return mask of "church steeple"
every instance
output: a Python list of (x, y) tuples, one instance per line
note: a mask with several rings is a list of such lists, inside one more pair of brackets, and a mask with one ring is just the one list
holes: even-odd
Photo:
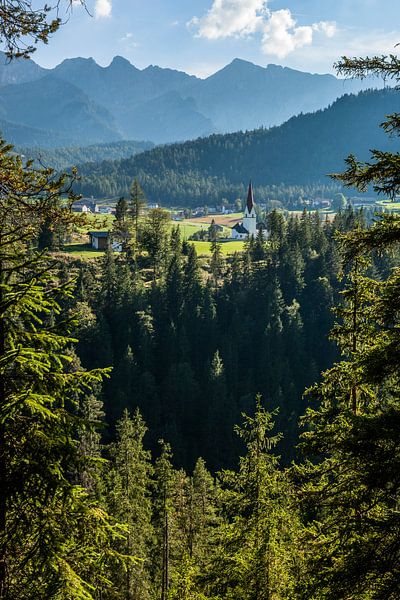
[(256, 236), (257, 232), (257, 217), (254, 200), (253, 193), (253, 189), (251, 180), (250, 179), (248, 190), (247, 200), (245, 210), (244, 212), (243, 225), (247, 231), (249, 236)]
[(251, 180), (250, 180), (248, 189), (247, 202), (246, 204), (247, 210), (249, 214), (251, 213), (254, 206), (253, 188)]

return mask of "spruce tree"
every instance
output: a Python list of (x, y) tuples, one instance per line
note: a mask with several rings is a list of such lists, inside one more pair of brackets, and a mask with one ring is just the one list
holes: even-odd
[(152, 470), (150, 453), (143, 448), (143, 440), (147, 429), (138, 410), (131, 416), (126, 409), (116, 427), (116, 442), (109, 448), (110, 460), (110, 467), (107, 477), (107, 508), (114, 518), (126, 525), (127, 530), (124, 536), (117, 544), (117, 550), (122, 554), (134, 557), (134, 561), (130, 562), (124, 570), (118, 569), (111, 578), (116, 589), (115, 598), (120, 598), (126, 600), (144, 600), (151, 598), (150, 565), (150, 554), (152, 534), (152, 527), (151, 520), (152, 512), (150, 495)]
[(46, 254), (35, 249), (42, 223), (50, 218), (54, 226), (74, 221), (70, 212), (60, 207), (59, 197), (67, 182), (65, 178), (54, 178), (52, 170), (35, 170), (12, 153), (10, 147), (0, 142), (0, 175), (2, 192), (0, 204), (0, 489), (0, 598), (9, 600), (17, 598), (74, 598), (88, 600), (94, 591), (108, 585), (104, 569), (110, 556), (116, 557), (110, 546), (115, 530), (107, 515), (87, 490), (74, 483), (73, 474), (79, 472), (81, 460), (77, 439), (79, 426), (91, 427), (77, 416), (79, 402), (92, 386), (102, 380), (105, 371), (86, 371), (69, 369), (72, 358), (69, 349), (73, 340), (71, 336), (75, 323), (62, 312), (61, 304), (63, 297), (72, 295), (72, 285), (59, 282), (56, 262)]
[[(399, 270), (398, 266), (382, 281), (371, 279), (368, 265), (372, 255), (400, 247), (400, 219), (395, 215), (382, 215), (370, 229), (361, 229), (353, 212), (348, 211), (341, 218), (340, 225), (343, 229), (354, 228), (343, 236), (343, 260), (348, 282), (333, 334), (342, 351), (342, 360), (325, 373), (322, 382), (314, 386), (309, 392), (317, 408), (309, 409), (305, 421), (308, 430), (303, 437), (304, 447), (316, 460), (298, 468), (303, 481), (302, 492), (310, 522), (307, 527), (309, 576), (304, 583), (303, 594), (304, 598), (395, 600), (400, 594), (399, 560), (400, 556), (398, 509), (400, 456), (398, 440), (400, 379), (399, 374)], [(371, 163), (362, 164), (353, 155), (347, 158), (347, 172), (335, 176), (346, 184), (364, 190), (372, 184), (376, 191), (393, 197), (399, 192), (398, 173), (400, 162), (399, 155), (374, 150)], [(391, 56), (360, 59), (343, 59), (339, 66), (339, 72), (356, 75), (383, 74), (398, 80), (400, 71), (398, 58)], [(383, 128), (398, 135), (400, 123), (396, 114), (388, 117)]]
[(244, 415), (244, 424), (235, 430), (246, 445), (246, 452), (240, 460), (238, 471), (224, 471), (220, 473), (222, 522), (217, 531), (214, 552), (204, 577), (204, 592), (212, 597), (231, 598), (240, 598), (244, 600), (288, 599), (294, 597), (294, 589), (299, 568), (296, 557), (298, 525), (298, 520), (291, 490), (285, 474), (279, 469), (278, 459), (273, 451), (281, 435), (270, 435), (274, 426), (272, 414), (267, 412), (261, 405), (261, 398), (257, 397), (256, 411), (253, 417)]
[(147, 203), (145, 195), (140, 185), (139, 181), (135, 178), (131, 186), (130, 192), (129, 215), (133, 221), (134, 225), (134, 235), (136, 244), (136, 248), (140, 237), (139, 224), (139, 220)]

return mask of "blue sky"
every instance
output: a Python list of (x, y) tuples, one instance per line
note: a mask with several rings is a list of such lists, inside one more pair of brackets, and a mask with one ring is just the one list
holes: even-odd
[(87, 0), (88, 13), (77, 0), (73, 0), (73, 11), (69, 16), (61, 10), (61, 17), (68, 17), (67, 21), (46, 47), (39, 47), (33, 58), (41, 65), (51, 67), (65, 59), (78, 56), (91, 57), (105, 67), (115, 55), (123, 55), (140, 69), (152, 64), (179, 69), (203, 77), (214, 72), (237, 57), (263, 65), (274, 63), (319, 73), (333, 72), (332, 64), (343, 54), (354, 55), (395, 52), (394, 45), (400, 41), (400, 0)]

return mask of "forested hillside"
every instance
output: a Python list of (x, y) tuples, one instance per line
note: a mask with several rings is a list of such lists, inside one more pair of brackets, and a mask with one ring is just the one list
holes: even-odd
[[(201, 267), (192, 247), (179, 241), (179, 228), (168, 239), (166, 232), (157, 253), (157, 273), (160, 280), (150, 288), (142, 286), (139, 263), (107, 253), (100, 266), (84, 263), (79, 266), (79, 280), (76, 296), (82, 314), (78, 353), (83, 365), (88, 368), (113, 366), (111, 377), (104, 385), (104, 403), (107, 421), (111, 427), (126, 407), (129, 411), (139, 407), (149, 426), (151, 447), (155, 451), (159, 437), (172, 443), (177, 464), (191, 470), (197, 457), (202, 456), (212, 470), (233, 465), (240, 450), (232, 429), (243, 411), (251, 411), (256, 393), (260, 393), (269, 409), (279, 408), (277, 421), (286, 438), (280, 449), (286, 463), (293, 457), (298, 433), (298, 419), (306, 407), (302, 393), (334, 360), (337, 351), (327, 337), (333, 323), (332, 306), (338, 298), (338, 255), (335, 232), (354, 226), (357, 217), (350, 211), (338, 217), (332, 225), (305, 213), (301, 219), (290, 219), (286, 224), (279, 212), (270, 213), (268, 222), (272, 243), (267, 245), (260, 240), (248, 246), (246, 252), (226, 262), (215, 247), (210, 264)], [(375, 267), (386, 273), (390, 263), (380, 262)]]
[(62, 171), (73, 165), (85, 162), (90, 162), (97, 163), (104, 160), (112, 160), (131, 157), (136, 154), (150, 149), (154, 146), (151, 142), (143, 141), (122, 141), (116, 142), (83, 146), (72, 146), (59, 147), (52, 149), (46, 147), (26, 148), (16, 145), (15, 150), (24, 156), (35, 160), (35, 164), (50, 166), (58, 171)]
[(395, 138), (388, 138), (378, 126), (382, 121), (384, 115), (400, 110), (399, 95), (395, 91), (388, 89), (380, 91), (365, 91), (356, 96), (349, 95), (337, 100), (329, 109), (292, 118), (280, 127), (223, 135), (215, 135), (190, 142), (159, 147), (129, 159), (103, 162), (97, 165), (79, 165), (79, 171), (82, 177), (76, 189), (81, 193), (98, 197), (127, 195), (133, 177), (138, 177), (151, 201), (158, 201), (165, 205), (183, 205), (212, 204), (225, 198), (231, 201), (244, 195), (244, 186), (251, 176), (254, 180), (257, 197), (261, 199), (267, 198), (274, 194), (274, 186), (322, 186), (328, 183), (327, 174), (342, 170), (345, 157), (353, 151), (360, 160), (367, 158), (370, 147), (378, 146), (384, 149), (395, 148)]

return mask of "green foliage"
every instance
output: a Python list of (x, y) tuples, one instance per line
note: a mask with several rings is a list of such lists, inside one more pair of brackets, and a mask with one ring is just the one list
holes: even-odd
[[(297, 436), (297, 419), (306, 406), (301, 397), (305, 386), (310, 384), (320, 371), (328, 367), (335, 355), (334, 347), (325, 338), (332, 325), (331, 308), (338, 288), (336, 277), (339, 267), (335, 237), (336, 230), (346, 229), (353, 218), (350, 209), (331, 222), (321, 222), (316, 215), (305, 213), (301, 219), (293, 217), (288, 220), (278, 211), (267, 216), (272, 238), (266, 242), (259, 236), (247, 253), (228, 258), (219, 254), (220, 245), (216, 240), (213, 261), (199, 259), (192, 244), (182, 243), (176, 229), (164, 228), (164, 216), (159, 238), (152, 236), (153, 228), (143, 223), (156, 253), (153, 258), (138, 253), (136, 260), (129, 256), (106, 252), (100, 265), (80, 265), (79, 270), (92, 275), (84, 286), (84, 295), (92, 315), (79, 345), (79, 357), (87, 368), (112, 364), (114, 368), (110, 380), (104, 387), (105, 411), (109, 422), (116, 423), (125, 407), (131, 411), (138, 405), (149, 426), (149, 447), (155, 452), (158, 438), (166, 436), (173, 446), (177, 462), (190, 471), (199, 455), (203, 455), (212, 471), (233, 465), (242, 443), (232, 435), (233, 427), (258, 391), (281, 409), (277, 424), (285, 433), (283, 454), (285, 462), (294, 456), (293, 446)], [(212, 365), (216, 352), (224, 367), (221, 377), (213, 378)], [(154, 258), (156, 263), (157, 280), (153, 280)], [(81, 275), (82, 284), (89, 275)]]
[[(308, 391), (317, 408), (309, 408), (304, 420), (308, 430), (303, 435), (303, 446), (315, 460), (298, 468), (302, 481), (302, 492), (309, 521), (306, 532), (308, 563), (308, 576), (303, 581), (301, 598), (326, 599), (395, 600), (400, 594), (399, 560), (400, 556), (398, 509), (399, 486), (398, 473), (400, 460), (398, 438), (400, 380), (399, 375), (399, 266), (378, 275), (370, 266), (373, 256), (399, 252), (399, 217), (383, 215), (368, 229), (355, 228), (342, 238), (347, 285), (343, 293), (343, 304), (337, 310), (339, 321), (332, 332), (342, 351), (343, 359), (323, 374), (321, 382)], [(364, 165), (352, 157), (348, 159), (348, 170), (339, 176), (347, 185), (356, 185), (361, 189), (372, 183), (377, 191), (383, 190), (392, 198), (397, 192), (396, 155), (373, 151), (373, 162)], [(340, 65), (342, 72), (357, 74), (386, 73), (398, 79), (398, 61), (393, 57), (377, 59), (344, 59)], [(397, 127), (397, 115), (389, 116), (389, 128)]]
[[(35, 46), (38, 42), (47, 43), (49, 38), (59, 27), (61, 23), (61, 18), (49, 19), (51, 8), (46, 5), (40, 8), (32, 6), (31, 2), (26, 2), (22, 0), (14, 1), (7, 0), (1, 4), (0, 13), (0, 41), (5, 47), (8, 58), (22, 57), (27, 58), (36, 50)], [(26, 43), (31, 40), (33, 44)]]
[(2, 193), (0, 205), (0, 352), (0, 485), (2, 492), (0, 500), (0, 596), (7, 599), (40, 597), (90, 599), (95, 588), (108, 588), (106, 564), (111, 560), (120, 560), (109, 544), (120, 533), (90, 491), (73, 482), (72, 476), (84, 472), (88, 464), (77, 442), (92, 430), (93, 424), (77, 415), (84, 398), (104, 378), (105, 370), (84, 371), (77, 365), (72, 369), (73, 357), (70, 350), (74, 321), (67, 318), (61, 304), (71, 300), (73, 285), (59, 276), (57, 263), (34, 247), (44, 222), (67, 225), (73, 218), (68, 211), (60, 208), (58, 198), (66, 180), (53, 178), (51, 170), (35, 171), (10, 152), (10, 147), (0, 143), (0, 165)]
[(159, 208), (156, 208), (149, 210), (144, 221), (141, 234), (141, 245), (148, 253), (151, 260), (153, 271), (153, 277), (155, 280), (160, 268), (160, 263), (165, 251), (167, 240), (168, 224), (170, 220), (170, 216), (168, 212)]
[(50, 148), (36, 148), (18, 147), (16, 148), (19, 153), (32, 159), (40, 165), (50, 165), (58, 171), (62, 171), (72, 166), (87, 163), (99, 163), (105, 160), (114, 160), (124, 158), (128, 158), (140, 152), (151, 149), (153, 145), (151, 142), (123, 141), (98, 144), (94, 144), (85, 146)]
[(125, 536), (117, 542), (117, 549), (121, 554), (135, 557), (134, 561), (127, 564), (125, 571), (120, 569), (108, 575), (113, 582), (115, 592), (112, 597), (131, 600), (145, 600), (150, 598), (150, 581), (149, 577), (150, 555), (150, 546), (153, 531), (151, 523), (152, 510), (150, 496), (150, 480), (152, 473), (150, 458), (150, 453), (143, 448), (143, 439), (146, 432), (146, 428), (138, 409), (132, 418), (126, 410), (122, 418), (117, 424), (117, 441), (109, 448), (110, 462), (108, 472), (104, 474), (107, 484), (106, 500), (108, 509), (115, 519), (126, 524), (127, 530)]
[(273, 427), (273, 415), (263, 408), (258, 396), (254, 417), (244, 415), (244, 425), (235, 429), (245, 443), (246, 451), (240, 462), (238, 472), (224, 471), (220, 474), (222, 523), (216, 533), (215, 548), (204, 578), (206, 592), (213, 597), (259, 600), (268, 598), (281, 599), (295, 598), (294, 589), (300, 566), (298, 562), (296, 536), (298, 532), (299, 522), (293, 495), (284, 474), (278, 469), (278, 459), (272, 452), (281, 437), (269, 435)]

